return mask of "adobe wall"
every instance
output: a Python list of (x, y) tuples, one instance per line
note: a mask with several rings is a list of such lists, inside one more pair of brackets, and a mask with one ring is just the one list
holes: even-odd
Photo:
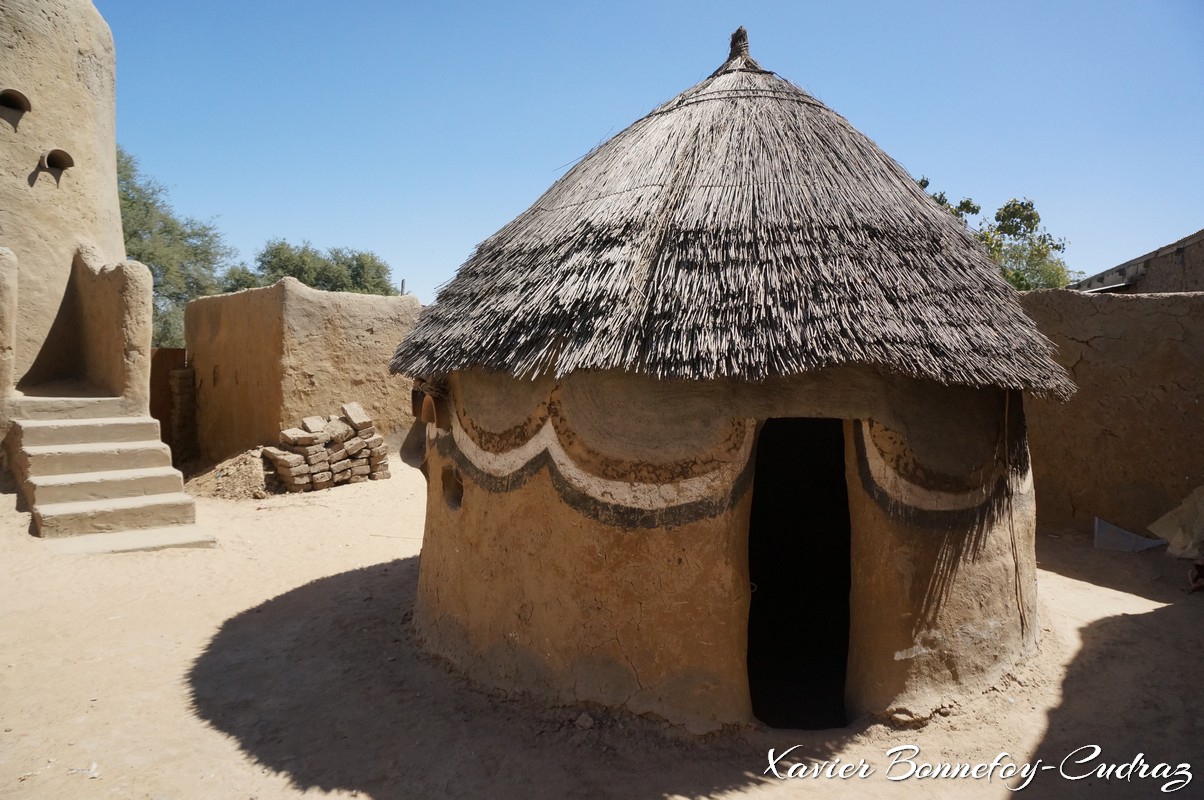
[[(0, 20), (0, 91), (12, 88), (26, 97), (32, 109), (23, 113), (11, 108), (0, 108), (0, 247), (12, 250), (17, 274), (15, 297), (0, 313), (20, 320), (12, 342), (14, 381), (21, 381), (42, 349), (64, 299), (77, 250), (84, 244), (92, 250), (90, 259), (100, 266), (124, 262), (125, 258), (117, 188), (114, 122), (114, 50), (110, 30), (88, 0), (6, 0)], [(75, 164), (60, 171), (39, 166), (44, 153), (56, 149), (67, 152)]]
[(185, 309), (185, 334), (188, 363), (194, 372), (197, 444), (202, 460), (214, 462), (257, 445), (275, 444), (282, 428), (280, 417), (283, 400), (284, 338), (283, 311), (285, 288), (281, 282), (271, 286), (200, 298), (189, 302)]
[[(1002, 392), (983, 392), (984, 418), (957, 415), (921, 422), (922, 406), (940, 410), (939, 391), (933, 391), (932, 404), (919, 404), (909, 437), (875, 421), (846, 422), (846, 471), (852, 528), (849, 657), (845, 703), (851, 714), (870, 713), (905, 721), (922, 720), (959, 695), (975, 694), (993, 683), (1021, 658), (1036, 651), (1039, 636), (1035, 547), (1036, 513), (1020, 397)], [(948, 470), (948, 460), (931, 458), (934, 449), (961, 449), (962, 456), (977, 462), (969, 469)]]
[(15, 312), (17, 297), (17, 287), (19, 278), (17, 256), (9, 249), (0, 245), (0, 440), (6, 434), (8, 422), (7, 396), (15, 384), (15, 346), (17, 335), (17, 320)]
[(1038, 502), (1038, 523), (1047, 529), (1070, 528), (1089, 533), (1095, 515), (1136, 533), (1178, 505), (1191, 491), (1204, 483), (1204, 409), (1204, 293), (1166, 294), (1087, 294), (1062, 289), (1023, 293), (1022, 304), (1044, 334), (1058, 346), (1057, 358), (1080, 388), (1068, 403), (1025, 398)]
[(282, 407), (279, 415), (284, 427), (294, 427), (301, 418), (315, 413), (336, 414), (344, 402), (360, 402), (382, 436), (407, 429), (413, 420), (411, 408), (411, 380), (390, 374), (387, 367), (398, 342), (407, 336), (422, 307), (415, 295), (387, 296), (316, 290), (288, 277), (282, 280), (285, 286)]
[[(127, 261), (116, 264), (101, 262), (99, 253), (90, 247), (81, 245), (77, 253), (71, 281), (79, 293), (78, 314), (73, 321), (78, 328), (81, 344), (79, 351), (68, 356), (68, 363), (83, 360), (83, 366), (73, 372), (96, 390), (124, 398), (129, 414), (146, 415), (149, 411), (149, 384), (151, 363), (153, 280), (148, 268), (137, 262)], [(60, 315), (55, 327), (64, 321)]]
[(415, 621), (427, 647), (486, 685), (563, 702), (589, 701), (657, 714), (696, 731), (753, 721), (746, 664), (749, 604), (748, 519), (755, 485), (753, 450), (758, 418), (793, 416), (886, 419), (888, 424), (846, 421), (846, 462), (854, 529), (848, 703), (852, 711), (926, 718), (949, 697), (987, 684), (1036, 645), (1034, 523), (1020, 402), (1002, 392), (945, 388), (844, 368), (804, 378), (759, 384), (660, 382), (616, 372), (576, 373), (561, 380), (518, 381), (477, 370), (450, 376), (445, 428), (427, 426), (428, 507)]
[(289, 277), (271, 286), (193, 300), (185, 309), (185, 335), (190, 365), (195, 371), (198, 445), (202, 459), (214, 462), (255, 446), (277, 443), (281, 429), (292, 428), (306, 415), (337, 413), (343, 402), (359, 401), (384, 435), (406, 428), (412, 420), (409, 379), (388, 375), (387, 367), (392, 351), (413, 325), (421, 306), (413, 295), (394, 297), (328, 292), (312, 289)]
[[(485, 685), (528, 693), (557, 702), (591, 701), (669, 718), (700, 731), (752, 718), (745, 673), (746, 628), (749, 604), (746, 530), (750, 498), (745, 477), (754, 430), (745, 422), (688, 414), (674, 415), (680, 422), (650, 429), (649, 447), (632, 436), (653, 406), (634, 397), (622, 398), (623, 419), (595, 417), (589, 385), (559, 393), (550, 381), (519, 382), (469, 374), (462, 387), (453, 375), (454, 433), (429, 445), (427, 518), (415, 619), (427, 646)], [(630, 473), (657, 484), (651, 492), (622, 479)], [(606, 419), (615, 421), (619, 445), (607, 448)]]
[(177, 426), (172, 423), (176, 418), (174, 406), (175, 393), (172, 386), (171, 373), (186, 368), (186, 352), (184, 348), (153, 348), (151, 354), (151, 373), (149, 393), (149, 414), (159, 422), (160, 440), (173, 449), (173, 457), (177, 446), (190, 447), (190, 443), (176, 442)]

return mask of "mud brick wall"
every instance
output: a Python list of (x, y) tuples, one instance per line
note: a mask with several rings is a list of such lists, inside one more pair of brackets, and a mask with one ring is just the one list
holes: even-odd
[(169, 425), (173, 464), (177, 466), (192, 461), (198, 456), (196, 418), (195, 373), (191, 368), (170, 370), (168, 380), (171, 397), (171, 405)]
[(175, 447), (172, 419), (173, 395), (170, 376), (172, 371), (186, 368), (184, 348), (151, 348), (151, 359), (149, 407), (150, 416), (159, 422), (161, 440), (170, 447)]
[(389, 479), (388, 447), (372, 420), (360, 404), (354, 402), (341, 405), (342, 415), (304, 417), (299, 427), (287, 429), (280, 433), (280, 447), (264, 447), (265, 470), (273, 481), (290, 493), (326, 489), (339, 484)]
[(1036, 493), (1038, 526), (1090, 531), (1095, 515), (1137, 533), (1175, 507), (1193, 490), (1204, 483), (1204, 321), (1204, 293), (1156, 294), (1093, 294), (1062, 290), (1026, 292), (1021, 301), (1040, 329), (1059, 348), (1056, 357), (1080, 388), (1068, 403), (1026, 396), (1025, 406)]

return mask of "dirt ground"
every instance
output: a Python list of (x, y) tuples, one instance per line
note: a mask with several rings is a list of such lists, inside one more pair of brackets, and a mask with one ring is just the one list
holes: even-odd
[[(908, 763), (1041, 764), (1023, 796), (1115, 798), (1162, 797), (1161, 786), (1181, 779), (1148, 776), (1157, 763), (1186, 764), (1192, 780), (1172, 796), (1204, 798), (1204, 594), (1186, 595), (1186, 566), (1155, 551), (1137, 555), (1099, 552), (1077, 535), (1039, 536), (1044, 652), (990, 692), (962, 703), (921, 730), (861, 722), (835, 731), (743, 730), (696, 740), (652, 720), (582, 708), (545, 708), (476, 691), (417, 650), (408, 623), (416, 582), (425, 489), (420, 473), (394, 462), (392, 480), (355, 484), (316, 494), (198, 499), (198, 520), (219, 541), (217, 548), (90, 556), (53, 555), (28, 533), (29, 515), (17, 511), (12, 493), (0, 495), (0, 797), (125, 799), (346, 797), (395, 798), (532, 798), (873, 797), (1004, 798), (1022, 779), (955, 778), (919, 778)], [(794, 763), (822, 772), (865, 759), (866, 777), (773, 777), (767, 757), (797, 745), (776, 767), (783, 776)], [(1129, 765), (1141, 754), (1148, 775), (1102, 778), (1087, 774), (1105, 764)]]

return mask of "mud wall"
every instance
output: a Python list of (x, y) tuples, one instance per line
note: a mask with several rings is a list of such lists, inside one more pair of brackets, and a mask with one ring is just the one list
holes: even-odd
[(153, 282), (149, 269), (137, 262), (126, 261), (111, 266), (100, 261), (100, 255), (89, 246), (81, 246), (77, 253), (71, 281), (79, 293), (78, 316), (72, 321), (57, 319), (51, 335), (61, 323), (77, 326), (81, 341), (80, 350), (67, 356), (67, 362), (83, 361), (83, 368), (78, 374), (96, 391), (123, 397), (130, 413), (146, 415), (149, 408), (149, 385), (151, 365)]
[(1176, 506), (1204, 480), (1204, 406), (1204, 293), (1142, 295), (1090, 294), (1062, 290), (1024, 293), (1022, 303), (1041, 331), (1058, 346), (1057, 357), (1080, 388), (1067, 404), (1027, 397), (1026, 403), (1040, 526), (1051, 529), (1068, 528), (1088, 533), (1096, 516), (1137, 532)]
[(387, 368), (395, 348), (412, 328), (422, 306), (414, 295), (386, 296), (315, 290), (291, 278), (285, 278), (284, 302), (284, 360), (281, 416), (282, 428), (294, 426), (298, 420), (315, 413), (338, 414), (343, 403), (359, 402), (383, 436), (407, 429), (413, 420), (410, 395), (411, 383), (406, 377), (390, 375)]
[(17, 336), (16, 302), (17, 298), (18, 266), (16, 255), (8, 248), (0, 246), (0, 438), (6, 434), (8, 422), (8, 410), (6, 406), (5, 399), (15, 384), (15, 352)]
[(194, 373), (196, 405), (197, 447), (202, 460), (217, 461), (253, 446), (275, 443), (282, 427), (280, 412), (283, 405), (283, 311), (285, 286), (279, 282), (273, 286), (202, 298), (190, 302), (185, 308), (185, 337), (188, 362)]
[[(429, 492), (416, 619), (427, 646), (483, 684), (561, 702), (589, 701), (664, 716), (701, 731), (752, 718), (745, 671), (748, 588), (746, 532), (749, 499), (746, 472), (754, 431), (748, 423), (719, 418), (698, 428), (689, 420), (654, 435), (649, 443), (669, 443), (668, 453), (637, 442), (622, 455), (604, 451), (606, 417), (595, 416), (588, 388), (559, 392), (551, 382), (520, 382), (508, 393), (499, 381), (472, 375), (462, 383), (453, 377), (451, 430), (440, 432), (428, 445)], [(623, 398), (618, 441), (627, 441), (651, 405), (637, 396)], [(690, 428), (702, 436), (692, 448), (681, 436)], [(639, 485), (622, 479), (640, 474)]]
[(309, 415), (337, 413), (343, 402), (359, 401), (384, 435), (406, 428), (412, 421), (409, 380), (389, 375), (386, 368), (393, 349), (413, 325), (420, 307), (414, 296), (389, 297), (318, 291), (287, 277), (272, 286), (199, 299), (188, 304), (185, 314), (185, 333), (189, 364), (195, 370), (198, 447), (202, 458), (213, 462), (255, 446), (276, 443), (281, 432)]
[(1034, 523), (1020, 400), (1003, 392), (950, 389), (850, 369), (758, 386), (653, 381), (620, 373), (578, 373), (561, 380), (519, 381), (475, 370), (450, 377), (444, 425), (427, 424), (428, 504), (416, 620), (427, 646), (485, 685), (565, 702), (591, 701), (656, 714), (698, 731), (753, 721), (746, 666), (749, 603), (748, 526), (756, 419), (789, 416), (887, 418), (887, 424), (847, 421), (846, 462), (854, 529), (848, 705), (852, 711), (925, 717), (958, 692), (978, 690), (1036, 645)]
[[(117, 187), (114, 124), (114, 49), (109, 28), (88, 0), (6, 0), (0, 20), (0, 98), (5, 104), (0, 107), (0, 247), (12, 250), (17, 274), (15, 295), (0, 313), (20, 319), (13, 344), (15, 381), (20, 381), (37, 358), (62, 307), (77, 250), (84, 244), (92, 250), (89, 259), (99, 264), (116, 264), (125, 260)], [(59, 158), (43, 159), (54, 151), (63, 151), (73, 163), (64, 168)], [(20, 94), (30, 107), (24, 111), (16, 94), (1, 95), (6, 89)]]
[(852, 535), (849, 660), (845, 701), (850, 714), (871, 713), (906, 722), (925, 719), (960, 694), (975, 693), (988, 686), (1021, 657), (1036, 652), (1039, 629), (1036, 598), (1035, 509), (1020, 397), (1002, 392), (982, 392), (980, 414), (923, 420), (933, 406), (917, 407), (909, 438), (875, 421), (846, 422), (846, 468)]

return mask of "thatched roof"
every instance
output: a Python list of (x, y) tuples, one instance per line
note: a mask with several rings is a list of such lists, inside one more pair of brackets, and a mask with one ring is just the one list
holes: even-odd
[(406, 374), (440, 374), (477, 365), (522, 376), (590, 369), (620, 369), (662, 378), (758, 380), (845, 364), (866, 364), (947, 384), (989, 385), (1067, 396), (1074, 388), (993, 263), (961, 223), (934, 203), (899, 165), (837, 114), (799, 88), (763, 69), (749, 55), (743, 28), (733, 34), (730, 58), (708, 78), (648, 114), (583, 158), (530, 208), (479, 246), (396, 351), (390, 368)]

